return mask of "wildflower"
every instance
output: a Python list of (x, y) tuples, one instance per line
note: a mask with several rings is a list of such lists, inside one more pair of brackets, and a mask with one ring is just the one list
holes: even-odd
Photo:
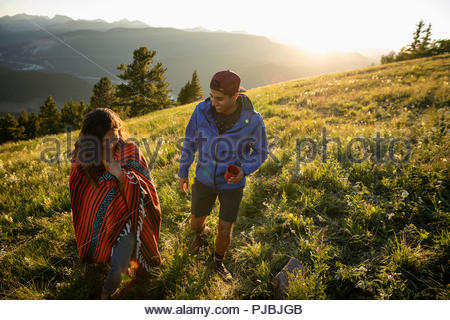
[(342, 272), (344, 271), (342, 267), (340, 268), (336, 271), (335, 277), (334, 275), (334, 279), (341, 279), (342, 277)]
[(366, 287), (366, 286), (364, 282), (360, 280), (356, 285), (355, 283), (355, 288), (362, 289), (363, 291)]
[(409, 193), (405, 190), (404, 189), (401, 195), (404, 200), (407, 196), (408, 198)]
[(45, 197), (44, 202), (44, 204), (48, 207), (50, 207), (51, 203), (51, 199), (47, 197)]
[(3, 215), (3, 220), (4, 220), (10, 223), (13, 223), (13, 218), (10, 216), (6, 214)]
[(355, 269), (355, 271), (359, 271), (366, 272), (367, 270), (367, 268), (363, 266), (359, 266), (361, 267)]
[(393, 278), (393, 277), (390, 273), (387, 278), (389, 279), (387, 280), (392, 280)]

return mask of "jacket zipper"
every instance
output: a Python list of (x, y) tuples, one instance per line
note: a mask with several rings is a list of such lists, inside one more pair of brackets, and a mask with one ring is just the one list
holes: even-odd
[(217, 158), (218, 148), (221, 136), (223, 135), (221, 134), (219, 134), (219, 137), (216, 145), (215, 156), (215, 161), (214, 178), (214, 184), (216, 191), (217, 189), (216, 177), (217, 165), (218, 165)]
[[(217, 187), (216, 176), (217, 168), (218, 164), (217, 159), (218, 148), (221, 136), (225, 133), (233, 133), (241, 130), (246, 127), (250, 125), (251, 119), (252, 119), (254, 114), (252, 113), (246, 124), (241, 127), (231, 131), (227, 131), (221, 134), (219, 132), (219, 138), (216, 146), (215, 153), (215, 161), (214, 176), (213, 178), (214, 182), (214, 186), (217, 191)], [(208, 122), (210, 122), (207, 116), (205, 117)], [(215, 127), (215, 122), (214, 125)]]
[(218, 163), (217, 158), (218, 148), (221, 136), (226, 133), (233, 133), (238, 131), (246, 127), (250, 124), (250, 121), (253, 116), (253, 114), (252, 114), (248, 122), (243, 126), (232, 131), (227, 131), (221, 134), (219, 134), (218, 143), (217, 141), (215, 152), (215, 159), (214, 178), (214, 186), (217, 191), (217, 189), (216, 175)]

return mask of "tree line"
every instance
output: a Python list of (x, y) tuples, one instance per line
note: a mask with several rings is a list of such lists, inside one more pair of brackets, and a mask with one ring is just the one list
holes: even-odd
[(115, 86), (108, 77), (103, 77), (93, 86), (93, 92), (88, 105), (82, 101), (78, 102), (70, 101), (64, 104), (60, 111), (51, 95), (47, 97), (37, 114), (23, 110), (17, 119), (9, 113), (5, 116), (0, 117), (0, 143), (22, 140), (31, 139), (41, 136), (60, 133), (66, 130), (76, 130), (80, 128), (85, 114), (96, 108), (110, 108), (116, 112), (124, 119), (143, 115), (150, 112), (167, 108), (175, 104), (185, 104), (202, 99), (203, 95), (197, 71), (195, 70), (190, 81), (181, 89), (176, 102), (169, 98), (170, 89), (165, 77), (166, 67), (165, 69), (160, 61), (153, 65), (153, 61), (156, 51), (149, 50), (145, 47), (141, 47), (133, 51), (133, 62), (129, 64), (121, 64), (116, 68), (123, 72), (117, 76), (122, 81)]
[(381, 64), (384, 64), (393, 62), (406, 60), (424, 57), (437, 55), (450, 52), (450, 39), (431, 40), (431, 22), (425, 29), (425, 24), (423, 20), (420, 20), (413, 35), (413, 39), (411, 43), (401, 48), (399, 52), (392, 51), (388, 54), (381, 57)]

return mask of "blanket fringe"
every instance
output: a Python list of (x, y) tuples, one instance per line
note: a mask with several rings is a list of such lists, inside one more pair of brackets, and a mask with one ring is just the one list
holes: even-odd
[[(146, 216), (144, 204), (144, 199), (147, 192), (140, 187), (140, 194), (141, 194), (138, 212), (139, 212), (138, 221), (137, 231), (136, 236), (136, 257), (139, 264), (148, 272), (150, 272), (155, 269), (148, 264), (140, 250), (141, 242), (141, 233), (143, 226), (143, 221)], [(117, 243), (121, 241), (122, 237), (127, 235), (131, 232), (131, 217), (122, 230), (117, 239)], [(125, 172), (131, 183), (135, 184), (139, 184), (139, 181), (129, 172)], [(111, 256), (113, 255), (114, 245), (111, 251)]]

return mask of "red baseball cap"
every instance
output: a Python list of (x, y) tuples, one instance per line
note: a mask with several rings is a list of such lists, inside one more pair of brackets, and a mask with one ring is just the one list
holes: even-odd
[(244, 88), (240, 87), (241, 80), (238, 74), (230, 70), (224, 70), (216, 73), (212, 78), (210, 84), (210, 88), (221, 92), (228, 95), (232, 95), (238, 92), (245, 92)]

